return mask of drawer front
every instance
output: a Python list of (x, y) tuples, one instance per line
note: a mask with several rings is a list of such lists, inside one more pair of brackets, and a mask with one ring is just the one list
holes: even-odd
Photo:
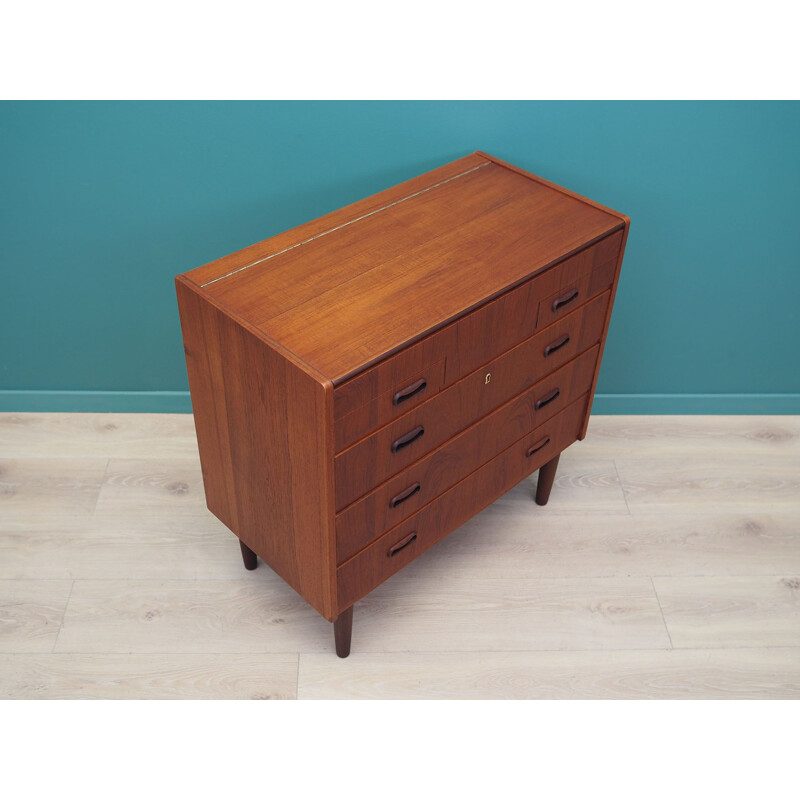
[(616, 259), (597, 265), (592, 271), (584, 270), (572, 276), (566, 275), (561, 287), (555, 292), (539, 302), (537, 318), (537, 330), (546, 327), (561, 318), (592, 297), (606, 289), (611, 285), (616, 267)]
[[(620, 232), (579, 253), (539, 276), (532, 279), (460, 320), (454, 344), (447, 353), (445, 383), (449, 384), (492, 360), (497, 354), (509, 349), (560, 319), (565, 317), (592, 298), (611, 287), (622, 239)], [(561, 307), (558, 313), (549, 318), (545, 315), (539, 321), (541, 300), (570, 290), (579, 287), (579, 294), (573, 301)]]
[(455, 384), (443, 390), (436, 396), (339, 454), (334, 459), (336, 510), (340, 510), (439, 446), (503, 403), (544, 378), (595, 344), (600, 340), (611, 292), (606, 292)]
[[(560, 452), (577, 438), (587, 407), (589, 395), (585, 395), (544, 425), (531, 432), (404, 522), (394, 528), (337, 569), (338, 606), (340, 611), (347, 608), (437, 542), (453, 531)], [(532, 513), (536, 509), (531, 499)]]
[(598, 345), (517, 396), (463, 432), (347, 508), (336, 517), (337, 560), (341, 564), (383, 533), (401, 522), (535, 428), (540, 432), (540, 441), (554, 440), (547, 422), (590, 389), (599, 350)]
[(438, 393), (443, 386), (445, 371), (445, 360), (441, 360), (398, 383), (399, 388), (395, 391), (390, 391), (346, 415), (335, 423), (335, 449), (339, 452), (368, 433), (402, 415), (425, 402)]
[[(509, 349), (612, 285), (624, 232), (618, 231), (546, 270), (511, 290), (335, 388), (334, 395), (334, 419), (339, 420), (384, 395), (391, 395), (419, 379), (432, 380), (428, 372), (430, 366), (447, 359), (445, 384), (452, 383), (490, 360), (498, 353)], [(540, 309), (541, 301), (549, 297), (551, 305), (561, 295), (576, 288), (579, 292), (577, 297), (547, 314)], [(374, 418), (376, 427), (387, 423), (392, 417), (378, 415)], [(365, 435), (370, 430), (362, 430), (359, 435)]]

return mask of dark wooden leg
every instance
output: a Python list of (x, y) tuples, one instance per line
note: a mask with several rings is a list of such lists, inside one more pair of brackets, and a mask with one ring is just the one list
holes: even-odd
[(535, 500), (537, 504), (543, 506), (547, 504), (554, 481), (560, 456), (559, 454), (541, 467), (539, 473)]
[(248, 570), (254, 570), (257, 566), (257, 554), (240, 541), (241, 552), (245, 568)]
[(353, 616), (353, 606), (341, 613), (333, 622), (336, 651), (337, 655), (341, 658), (347, 658), (350, 653)]

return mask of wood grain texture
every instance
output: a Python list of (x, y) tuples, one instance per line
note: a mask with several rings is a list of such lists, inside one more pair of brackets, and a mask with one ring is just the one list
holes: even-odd
[[(613, 516), (625, 515), (629, 513), (615, 464), (613, 459), (582, 456), (580, 450), (582, 443), (577, 442), (562, 453), (557, 476), (552, 490), (551, 501), (545, 506), (537, 506), (535, 510), (537, 517), (584, 515)], [(533, 474), (508, 491), (493, 504), (489, 513), (494, 517), (495, 524), (504, 524), (506, 518), (530, 512), (537, 484), (537, 476)]]
[(616, 217), (624, 222), (629, 219), (627, 216), (608, 207), (573, 191), (560, 186), (539, 176), (527, 171), (522, 168), (479, 150), (472, 155), (484, 158), (493, 163), (524, 176), (540, 184), (557, 190), (583, 203)]
[[(233, 580), (241, 577), (242, 561), (229, 532), (215, 520), (219, 542), (193, 535), (192, 526), (187, 521), (185, 534), (159, 533), (154, 529), (149, 536), (138, 542), (136, 532), (127, 530), (124, 524), (124, 511), (115, 516), (116, 528), (107, 530), (101, 527), (71, 530), (0, 532), (0, 579), (30, 579), (53, 580), (81, 579), (118, 580), (161, 578), (185, 580), (210, 579)], [(168, 518), (173, 520), (178, 511), (173, 511)]]
[[(528, 513), (534, 479), (529, 478), (521, 490), (513, 489), (514, 499), (506, 495), (436, 546), (436, 556), (425, 559), (428, 566), (467, 572), (477, 564), (496, 569), (522, 560), (536, 577), (713, 576), (800, 574), (800, 521), (795, 513), (693, 513), (694, 505), (683, 506), (677, 514), (629, 516), (623, 512), (612, 515), (599, 513), (579, 496), (604, 493), (602, 486), (588, 484), (570, 495), (571, 515)], [(563, 456), (558, 470), (571, 485), (575, 474), (583, 471), (580, 463)]]
[(678, 647), (800, 647), (800, 577), (793, 575), (777, 577), (769, 576), (658, 577), (653, 579), (673, 646)]
[[(18, 500), (11, 529), (0, 524), (0, 585), (0, 637), (11, 651), (0, 657), (0, 697), (207, 697), (294, 696), (296, 661), (300, 657), (299, 697), (452, 698), (798, 698), (800, 648), (785, 644), (796, 637), (795, 579), (800, 575), (800, 505), (771, 501), (768, 492), (752, 492), (746, 507), (712, 483), (686, 491), (679, 471), (673, 473), (678, 495), (668, 506), (628, 510), (613, 460), (621, 455), (636, 461), (639, 482), (666, 481), (663, 463), (686, 453), (685, 465), (699, 458), (711, 475), (714, 467), (744, 469), (755, 460), (790, 460), (797, 452), (800, 417), (593, 417), (588, 439), (565, 450), (548, 507), (532, 507), (533, 474), (357, 604), (352, 656), (345, 662), (335, 658), (330, 627), (268, 568), (245, 573), (235, 538), (212, 516), (198, 517), (203, 505), (199, 464), (171, 448), (126, 451), (109, 438), (109, 470), (96, 478), (101, 487), (96, 510), (78, 524), (45, 528), (39, 505), (74, 507), (66, 492), (83, 493), (82, 482), (63, 483), (68, 475), (88, 475), (105, 456), (89, 415), (46, 415), (26, 423), (29, 444), (16, 425), (0, 427), (0, 452), (12, 454), (20, 474), (36, 475)], [(120, 430), (155, 430), (147, 415), (120, 415)], [(72, 583), (76, 578), (57, 652), (66, 643), (72, 651), (51, 654)], [(188, 484), (188, 492), (176, 495), (165, 488), (178, 480)], [(188, 415), (166, 437), (192, 428)]]
[[(444, 387), (444, 369), (448, 359), (444, 358), (434, 364), (429, 364), (419, 371), (415, 377), (401, 379), (387, 392), (360, 406), (336, 421), (334, 428), (334, 444), (337, 453), (377, 428), (388, 423), (434, 397)], [(334, 393), (333, 408), (336, 415), (336, 394)], [(399, 397), (404, 398), (398, 402)]]
[[(240, 568), (241, 578), (233, 581), (215, 580), (178, 581), (162, 580), (128, 580), (124, 582), (86, 580), (76, 581), (65, 616), (55, 652), (68, 653), (262, 653), (334, 652), (330, 625), (273, 573), (260, 569), (251, 574)], [(238, 547), (234, 541), (231, 545), (238, 556)]]
[(0, 458), (47, 458), (55, 455), (59, 458), (139, 458), (151, 456), (155, 453), (164, 458), (187, 458), (197, 460), (197, 443), (193, 416), (188, 414), (54, 413), (0, 413)]
[(669, 513), (678, 506), (702, 499), (707, 512), (717, 512), (720, 506), (746, 512), (761, 503), (769, 503), (773, 509), (796, 507), (800, 496), (800, 461), (794, 456), (773, 455), (769, 458), (752, 459), (743, 457), (719, 459), (707, 456), (688, 459), (684, 457), (666, 456), (644, 470), (640, 459), (620, 457), (615, 461), (631, 513)]
[[(590, 226), (585, 238), (579, 234), (587, 220), (577, 219), (573, 228), (566, 208), (547, 208), (540, 202), (531, 202), (514, 209), (511, 221), (499, 210), (486, 215), (487, 229), (456, 230), (347, 281), (346, 291), (329, 291), (258, 326), (337, 384), (430, 332), (439, 328), (541, 270), (559, 258), (610, 232), (607, 219)], [(338, 341), (338, 336), (346, 336), (346, 341)]]
[[(389, 531), (337, 569), (338, 598), (342, 608), (348, 607), (380, 583), (407, 565), (441, 539), (491, 503), (528, 474), (539, 468), (576, 438), (586, 412), (586, 397), (578, 400), (556, 417), (548, 436), (553, 442), (546, 447), (539, 448), (542, 436), (539, 430), (528, 434), (399, 525)], [(400, 547), (401, 543), (408, 542), (408, 546)]]
[(313, 302), (321, 293), (340, 291), (343, 284), (393, 258), (398, 254), (429, 242), (445, 232), (470, 226), (479, 222), (482, 216), (525, 196), (529, 190), (528, 182), (509, 172), (486, 165), (486, 169), (468, 171), (460, 177), (377, 212), (351, 225), (344, 226), (212, 285), (205, 285), (206, 290), (224, 304), (234, 308), (257, 326), (307, 302)]
[(1, 458), (0, 463), (0, 529), (5, 531), (22, 530), (47, 530), (54, 527), (71, 528), (81, 527), (89, 520), (96, 504), (105, 473), (107, 458), (89, 458), (77, 460), (68, 460), (55, 458), (15, 459)]
[[(610, 298), (607, 309), (601, 337), (600, 353), (598, 359), (593, 382), (590, 392), (590, 400), (589, 407), (591, 408), (599, 378), (600, 368), (611, 320), (611, 313), (618, 288), (624, 254), (627, 241), (630, 224), (630, 220), (626, 218), (623, 234), (615, 271), (614, 272)], [(585, 438), (589, 422), (589, 416), (587, 415), (579, 438), (582, 440)]]
[(705, 458), (722, 456), (721, 462), (733, 456), (756, 459), (775, 456), (800, 456), (800, 418), (795, 416), (738, 416), (734, 415), (662, 416), (595, 416), (590, 419), (588, 438), (581, 445), (585, 452), (612, 457), (653, 457), (657, 458), (688, 456)]
[[(258, 246), (264, 260), (212, 284), (207, 281), (252, 262), (253, 249), (245, 256), (234, 253), (224, 267), (203, 268), (187, 273), (187, 280), (205, 287), (203, 293), (273, 339), (337, 384), (425, 334), (437, 329), (622, 226), (622, 218), (563, 191), (480, 157), (461, 176), (393, 205), (370, 204), (370, 215), (350, 224), (359, 214), (342, 213), (332, 228), (315, 227), (315, 238), (288, 231), (281, 243), (267, 241)], [(437, 179), (421, 176), (421, 186), (433, 186)]]
[(669, 648), (670, 644), (656, 596), (649, 578), (544, 579), (532, 577), (524, 566), (475, 570), (459, 574), (425, 568), (424, 561), (436, 553), (435, 548), (362, 599), (357, 606), (358, 624), (353, 633), (353, 653), (414, 651), (425, 652), (458, 652), (534, 650), (596, 650)]
[(34, 653), (51, 652), (58, 636), (68, 598), (73, 585), (71, 581), (17, 580), (10, 581), (0, 580), (0, 653)]
[[(571, 385), (572, 391), (564, 393), (564, 402), (553, 409), (550, 404), (542, 409), (541, 419), (537, 418), (536, 397), (546, 396), (549, 385), (529, 399), (525, 398), (514, 408), (502, 408), (441, 447), (339, 514), (336, 519), (337, 553), (340, 563), (353, 555), (364, 546), (435, 499), (523, 437), (541, 449), (533, 456), (541, 464), (574, 440), (573, 419), (585, 411), (585, 401), (568, 407), (587, 392), (594, 361), (586, 361), (584, 380)], [(396, 506), (391, 501), (414, 484), (419, 487), (410, 498)]]
[(0, 697), (6, 699), (123, 700), (143, 699), (180, 700), (215, 699), (226, 700), (243, 699), (264, 700), (296, 698), (297, 655), (243, 654), (98, 654), (0, 655)]
[[(396, 420), (337, 455), (334, 461), (337, 512), (375, 486), (403, 469), (520, 392), (542, 380), (597, 342), (608, 296), (604, 294), (524, 342)], [(424, 428), (424, 437), (400, 451), (393, 453), (392, 444), (405, 434), (418, 427)], [(555, 343), (563, 342), (567, 343), (548, 356), (547, 347)]]
[(199, 543), (219, 543), (227, 540), (221, 535), (227, 529), (207, 511), (201, 470), (197, 459), (152, 458), (110, 459), (92, 517), (82, 525), (86, 538), (96, 540), (106, 539), (129, 543), (148, 544), (186, 543), (191, 541)]
[(319, 383), (263, 341), (193, 293), (186, 283), (177, 282), (189, 376), (208, 508), (328, 620), (337, 615), (333, 586), (332, 429), (331, 385)]
[(488, 158), (472, 154), (418, 176), (285, 232), (207, 264), (192, 271), (191, 278), (195, 283), (201, 285), (246, 265), (297, 244), (381, 208), (476, 167), (487, 164)]
[[(630, 218), (599, 203), (555, 184), (542, 178), (481, 151), (477, 151), (476, 155), (482, 156), (497, 164), (526, 177), (540, 184), (560, 191), (576, 200), (619, 219), (623, 223), (622, 238), (611, 290), (611, 297), (603, 329), (600, 353), (590, 394), (589, 408), (591, 408), (596, 389), (603, 354), (611, 317), (611, 312), (618, 287), (622, 263), (630, 226)], [(578, 439), (583, 440), (586, 436), (589, 420), (588, 414)]]
[[(428, 374), (428, 367), (435, 362), (446, 360), (446, 383), (451, 384), (531, 336), (539, 329), (546, 327), (609, 288), (619, 249), (621, 232), (608, 236), (485, 304), (463, 317), (336, 387), (334, 395), (334, 415), (337, 421), (373, 398), (396, 391), (401, 385)], [(584, 294), (555, 314), (541, 314), (541, 300), (575, 286), (586, 287)], [(376, 423), (386, 423), (388, 419), (385, 414), (376, 413)]]
[[(421, 367), (418, 371), (393, 383), (392, 388), (370, 401), (366, 402), (335, 421), (335, 451), (339, 452), (383, 425), (387, 424), (437, 395), (444, 386), (446, 358), (442, 358), (438, 362)], [(396, 402), (397, 398), (420, 386), (408, 399)], [(391, 371), (394, 376), (394, 365), (382, 363), (377, 367)], [(337, 403), (338, 392), (334, 391), (334, 416)], [(381, 384), (388, 384), (392, 379), (381, 377)]]
[[(568, 316), (509, 350), (497, 354), (482, 366), (441, 391), (406, 409), (401, 408), (402, 414), (384, 416), (386, 423), (385, 430), (398, 431), (407, 430), (417, 424), (426, 425), (430, 419), (450, 423), (462, 420), (469, 424), (547, 376), (597, 343), (604, 313), (604, 295), (583, 306), (575, 309)], [(367, 419), (357, 411), (336, 422), (335, 443), (337, 454), (348, 449), (348, 445), (365, 446), (371, 439), (358, 440), (371, 430), (375, 417)], [(567, 335), (570, 340), (556, 352), (545, 356), (545, 347)], [(417, 373), (427, 378), (428, 370)]]
[(800, 699), (800, 648), (770, 648), (746, 650), (647, 650), (572, 652), (415, 653), (355, 653), (346, 664), (331, 663), (326, 657), (311, 654), (301, 655), (298, 694), (300, 700), (370, 699), (391, 700), (425, 699), (430, 700), (459, 699), (634, 699)]

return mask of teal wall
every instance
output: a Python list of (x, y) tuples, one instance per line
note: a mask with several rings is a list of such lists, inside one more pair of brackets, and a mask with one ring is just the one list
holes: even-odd
[(6, 102), (0, 104), (0, 410), (190, 410), (173, 281), (173, 276), (473, 151), (482, 149), (630, 215), (632, 226), (594, 412), (617, 413), (800, 413), (800, 103), (746, 102)]

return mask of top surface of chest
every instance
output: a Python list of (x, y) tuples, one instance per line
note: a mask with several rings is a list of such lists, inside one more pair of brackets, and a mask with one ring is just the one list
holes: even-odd
[(185, 275), (225, 310), (279, 344), (317, 376), (338, 384), (406, 345), (439, 328), (624, 224), (622, 216), (478, 152), (321, 218), (189, 272)]

